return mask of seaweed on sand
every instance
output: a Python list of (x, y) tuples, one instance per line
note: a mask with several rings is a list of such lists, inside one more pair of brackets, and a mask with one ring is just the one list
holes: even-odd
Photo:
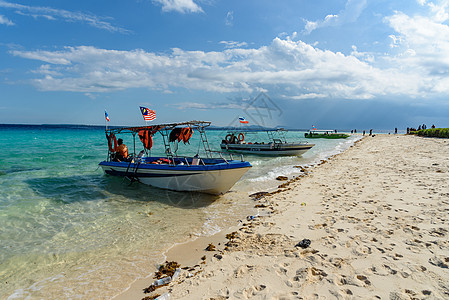
[(159, 279), (165, 276), (173, 276), (176, 270), (176, 269), (180, 267), (180, 264), (174, 261), (170, 262), (166, 261), (165, 263), (159, 266), (159, 270), (156, 272), (154, 277), (155, 279)]

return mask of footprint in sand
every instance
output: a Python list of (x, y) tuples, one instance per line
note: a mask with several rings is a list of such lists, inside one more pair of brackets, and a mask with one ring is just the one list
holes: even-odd
[(447, 233), (448, 231), (446, 229), (442, 228), (434, 228), (428, 233), (432, 236), (437, 237), (444, 237)]
[(366, 276), (362, 275), (357, 275), (356, 278), (362, 282), (367, 286), (371, 285), (371, 283)]
[(352, 248), (352, 253), (358, 256), (366, 256), (372, 253), (372, 252), (371, 248), (363, 245), (357, 247), (353, 249)]
[(259, 292), (265, 290), (267, 287), (264, 285), (258, 285), (256, 286), (250, 287), (242, 290), (238, 292), (238, 294), (242, 294), (245, 299), (247, 299), (252, 298), (252, 297), (257, 295)]
[(449, 268), (449, 257), (438, 256), (434, 256), (429, 259), (429, 263), (435, 266), (446, 269)]
[(212, 300), (222, 300), (229, 299), (229, 297), (227, 296), (216, 296), (212, 298), (209, 299)]
[(336, 299), (342, 299), (344, 300), (349, 299), (354, 299), (352, 291), (349, 289), (344, 289), (339, 291), (333, 290), (329, 290), (329, 291), (335, 298)]
[(234, 274), (236, 278), (243, 277), (245, 274), (250, 272), (254, 270), (255, 269), (254, 266), (248, 265), (238, 267), (235, 271)]
[(393, 269), (386, 265), (378, 266), (373, 265), (367, 270), (370, 272), (376, 275), (380, 276), (384, 276), (393, 275), (397, 274), (397, 271)]
[(285, 276), (287, 274), (288, 270), (288, 268), (287, 270), (284, 266), (280, 265), (276, 265), (278, 264), (274, 265), (275, 272), (280, 276)]
[(306, 268), (301, 268), (296, 271), (296, 276), (292, 279), (295, 281), (304, 281), (311, 282), (320, 281), (324, 279), (322, 278), (329, 276), (323, 270), (313, 267), (310, 267)]
[(350, 277), (343, 275), (337, 275), (334, 280), (335, 285), (350, 285), (359, 287), (363, 287), (371, 285), (371, 283), (366, 276), (362, 275), (358, 275), (355, 277)]

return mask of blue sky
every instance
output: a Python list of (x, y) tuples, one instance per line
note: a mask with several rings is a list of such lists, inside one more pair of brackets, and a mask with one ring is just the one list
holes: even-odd
[(0, 123), (37, 124), (104, 124), (104, 109), (109, 113), (110, 125), (144, 125), (139, 106), (145, 106), (156, 111), (158, 122), (184, 121), (193, 119), (210, 120), (216, 125), (234, 124), (237, 116), (245, 116), (251, 123), (269, 126), (282, 125), (292, 128), (309, 128), (370, 129), (404, 128), (424, 123), (449, 128), (449, 1), (403, 0), (253, 0), (160, 0), (99, 1), (34, 0), (8, 1), (0, 0)]

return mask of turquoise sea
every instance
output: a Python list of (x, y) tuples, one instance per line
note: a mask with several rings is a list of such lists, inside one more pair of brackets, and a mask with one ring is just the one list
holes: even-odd
[[(0, 299), (109, 299), (125, 290), (132, 282), (153, 272), (156, 264), (164, 260), (164, 251), (174, 244), (203, 235), (210, 235), (237, 223), (241, 219), (257, 213), (248, 194), (273, 189), (280, 183), (274, 179), (280, 175), (291, 176), (298, 173), (295, 165), (310, 165), (348, 148), (360, 137), (354, 136), (344, 140), (332, 140), (316, 139), (308, 141), (317, 145), (301, 157), (268, 157), (244, 156), (254, 166), (229, 192), (222, 196), (166, 191), (123, 179), (104, 175), (98, 164), (107, 157), (107, 143), (103, 127), (87, 126), (38, 126), (0, 125), (0, 142), (3, 146), (0, 165)], [(189, 145), (179, 145), (179, 153), (193, 155), (198, 151), (199, 135), (195, 132)], [(207, 132), (210, 145), (218, 151), (221, 139), (227, 134), (223, 131), (211, 130)], [(287, 136), (289, 141), (305, 140), (303, 131), (288, 131)], [(159, 137), (155, 137), (153, 155), (161, 155), (164, 151)], [(248, 136), (249, 140), (266, 140), (266, 133), (259, 132)], [(133, 148), (132, 136), (125, 136), (124, 140), (131, 153)], [(137, 152), (141, 150), (140, 142), (136, 141)]]

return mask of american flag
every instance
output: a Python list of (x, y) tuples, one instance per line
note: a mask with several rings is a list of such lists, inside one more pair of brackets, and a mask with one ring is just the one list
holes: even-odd
[(156, 115), (154, 110), (151, 110), (145, 107), (140, 107), (141, 112), (143, 117), (145, 121), (152, 121), (156, 119)]
[(105, 110), (105, 118), (108, 123), (110, 120), (108, 116), (108, 114)]
[(250, 123), (243, 117), (239, 117), (240, 124), (241, 123), (246, 124)]

